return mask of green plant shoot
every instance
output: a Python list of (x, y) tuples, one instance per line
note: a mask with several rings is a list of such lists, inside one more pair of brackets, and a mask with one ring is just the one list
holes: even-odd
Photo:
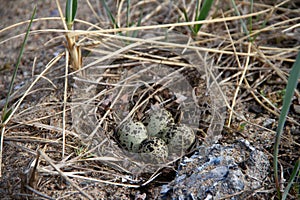
[(71, 30), (72, 29), (74, 20), (76, 15), (77, 7), (77, 0), (67, 0), (66, 5), (65, 16), (66, 14), (66, 22), (68, 30)]

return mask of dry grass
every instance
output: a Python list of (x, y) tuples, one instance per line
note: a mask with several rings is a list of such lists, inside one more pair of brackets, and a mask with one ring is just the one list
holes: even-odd
[[(236, 2), (242, 16), (237, 16), (229, 1), (216, 1), (209, 18), (201, 22), (203, 26), (196, 37), (191, 38), (188, 26), (200, 22), (185, 22), (181, 9), (185, 7), (192, 18), (195, 1), (179, 1), (173, 4), (167, 1), (132, 1), (130, 19), (135, 23), (141, 15), (141, 26), (126, 27), (126, 2), (122, 0), (117, 8), (114, 1), (107, 1), (116, 18), (119, 29), (113, 27), (98, 0), (90, 1), (81, 1), (75, 26), (76, 31), (69, 31), (69, 36), (77, 39), (76, 45), (89, 57), (84, 57), (82, 69), (76, 71), (68, 67), (69, 57), (63, 46), (65, 31), (59, 17), (40, 16), (34, 23), (24, 59), (23, 73), (19, 73), (15, 91), (10, 100), (10, 105), (14, 107), (14, 111), (5, 129), (3, 158), (3, 170), (0, 193), (7, 198), (32, 199), (36, 198), (59, 199), (81, 198), (94, 199), (130, 199), (146, 193), (148, 199), (158, 198), (160, 184), (172, 180), (176, 167), (176, 162), (180, 157), (173, 157), (165, 164), (156, 166), (144, 163), (120, 149), (113, 138), (114, 129), (128, 117), (141, 118), (143, 113), (149, 108), (149, 100), (178, 80), (173, 79), (183, 70), (194, 68), (199, 72), (195, 80), (191, 78), (201, 94), (194, 96), (191, 92), (182, 93), (194, 102), (201, 101), (205, 106), (188, 118), (207, 117), (201, 115), (205, 109), (209, 109), (214, 121), (210, 125), (204, 120), (204, 127), (193, 127), (198, 130), (197, 137), (207, 146), (221, 137), (221, 142), (226, 143), (239, 138), (245, 138), (255, 146), (264, 150), (271, 157), (274, 132), (282, 101), (282, 95), (290, 68), (299, 49), (299, 4), (288, 0), (274, 5), (266, 0), (254, 4), (254, 10), (251, 14), (249, 2)], [(281, 151), (282, 175), (287, 179), (293, 164), (299, 156), (299, 111), (300, 97), (297, 91), (285, 130)], [(160, 76), (162, 71), (154, 70), (160, 66), (172, 66), (173, 71), (167, 71), (160, 80), (162, 87), (145, 99), (139, 99), (131, 111), (125, 105), (139, 92), (135, 85), (141, 78), (142, 74)], [(10, 61), (1, 62), (1, 67), (12, 62), (15, 57), (12, 42), (20, 40), (24, 33), (19, 29), (28, 22), (20, 22), (0, 30), (0, 45), (6, 47), (0, 55), (10, 52)], [(255, 198), (270, 199), (276, 195), (271, 173), (263, 194), (256, 194)], [(8, 69), (1, 68), (0, 90), (6, 91), (10, 75)], [(241, 19), (246, 23), (251, 16), (253, 22), (251, 34), (246, 36), (241, 27)], [(4, 93), (0, 93), (0, 109), (3, 105)], [(224, 123), (223, 114), (226, 114), (225, 130), (221, 132)], [(291, 199), (296, 197), (295, 190), (290, 195)], [(127, 37), (136, 33), (138, 37)], [(58, 6), (52, 1), (52, 8)], [(249, 37), (255, 38), (250, 43)], [(167, 34), (170, 40), (164, 39)], [(150, 92), (150, 88), (142, 92)]]

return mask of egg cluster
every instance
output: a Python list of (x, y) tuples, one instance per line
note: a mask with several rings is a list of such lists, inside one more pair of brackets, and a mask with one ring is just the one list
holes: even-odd
[(174, 120), (171, 113), (165, 109), (160, 109), (150, 112), (145, 118), (142, 122), (136, 122), (132, 120), (128, 120), (121, 124), (121, 125), (117, 131), (116, 134), (117, 139), (122, 147), (131, 152), (140, 153), (141, 157), (145, 162), (160, 163), (165, 162), (170, 152), (171, 153), (183, 153), (194, 143), (195, 139), (195, 134), (191, 128), (185, 125), (181, 124), (175, 124)]

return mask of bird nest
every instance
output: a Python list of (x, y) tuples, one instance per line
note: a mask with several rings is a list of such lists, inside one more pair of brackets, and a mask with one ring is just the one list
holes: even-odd
[[(73, 87), (72, 101), (73, 105), (71, 110), (73, 129), (80, 136), (83, 143), (89, 147), (91, 154), (95, 155), (100, 162), (119, 171), (131, 174), (139, 175), (147, 173), (154, 174), (165, 167), (174, 167), (174, 163), (183, 156), (195, 150), (200, 143), (210, 144), (217, 141), (223, 126), (223, 118), (221, 110), (223, 106), (215, 76), (216, 72), (207, 56), (199, 52), (199, 48), (194, 47), (191, 41), (186, 36), (168, 32), (158, 31), (157, 33), (145, 34), (141, 32), (134, 38), (129, 39), (123, 36), (99, 37), (93, 39), (102, 42), (90, 48), (85, 47), (85, 51), (88, 55), (84, 61), (83, 68), (73, 76), (75, 81)], [(198, 141), (188, 151), (170, 155), (164, 163), (148, 163), (141, 160), (137, 153), (132, 153), (121, 147), (115, 137), (115, 133), (120, 124), (128, 119), (133, 119), (139, 121), (143, 120), (149, 111), (158, 108), (163, 108), (170, 111), (176, 122), (192, 128)]]

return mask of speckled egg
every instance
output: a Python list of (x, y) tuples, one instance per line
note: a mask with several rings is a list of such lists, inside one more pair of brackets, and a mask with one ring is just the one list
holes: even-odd
[(164, 134), (164, 139), (169, 148), (170, 153), (171, 152), (178, 153), (184, 153), (195, 141), (195, 134), (193, 130), (189, 127), (183, 124), (181, 124), (176, 126), (174, 125), (171, 129), (170, 127), (169, 131)]
[(165, 142), (161, 139), (157, 137), (153, 137), (146, 140), (145, 140), (141, 143), (139, 153), (140, 151), (142, 159), (144, 162), (151, 163), (161, 163), (165, 162), (168, 156), (168, 148)]
[(117, 132), (116, 136), (122, 147), (131, 152), (133, 152), (137, 153), (139, 149), (139, 147), (142, 141), (148, 138), (147, 132), (146, 128), (143, 123), (139, 122), (135, 122), (131, 120), (127, 120), (120, 126)]
[(143, 122), (145, 125), (148, 132), (148, 135), (151, 137), (161, 137), (168, 129), (174, 122), (174, 120), (171, 113), (164, 109), (160, 109), (151, 112), (148, 114)]

